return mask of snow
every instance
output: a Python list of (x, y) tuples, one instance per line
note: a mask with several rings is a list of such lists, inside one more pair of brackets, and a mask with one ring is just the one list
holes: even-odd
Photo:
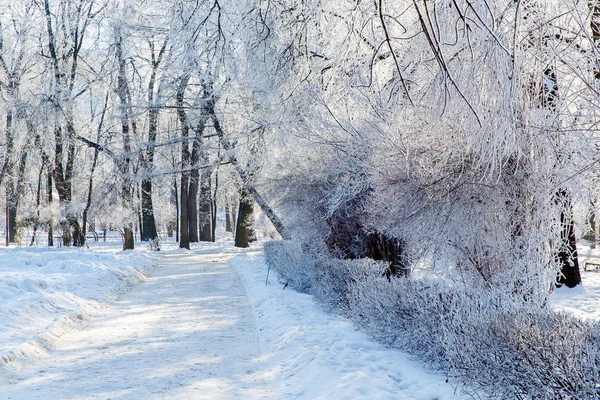
[[(191, 251), (177, 250), (171, 245), (159, 253), (104, 251), (13, 249), (1, 254), (14, 261), (2, 269), (3, 279), (16, 281), (19, 290), (8, 299), (0, 299), (0, 305), (11, 303), (13, 309), (26, 310), (33, 304), (52, 311), (47, 320), (63, 315), (80, 315), (82, 320), (70, 332), (65, 329), (46, 345), (52, 350), (44, 358), (22, 358), (18, 369), (10, 362), (0, 373), (5, 377), (0, 392), (0, 399), (232, 399), (419, 399), (426, 400), (471, 398), (456, 393), (443, 374), (428, 370), (399, 350), (385, 348), (354, 329), (348, 320), (323, 312), (311, 296), (284, 289), (272, 273), (265, 285), (267, 269), (260, 245), (245, 251), (234, 249), (229, 240), (220, 243), (198, 245)], [(41, 319), (38, 314), (25, 312), (26, 321), (17, 318), (1, 328), (2, 337), (20, 337), (15, 343), (25, 341), (25, 324)], [(124, 287), (138, 281), (142, 283), (117, 298)], [(160, 255), (152, 276), (142, 277), (152, 271), (153, 255)], [(44, 330), (45, 324), (38, 324), (37, 334)], [(33, 293), (34, 301), (28, 301), (28, 293)], [(2, 293), (11, 293), (11, 284)]]
[(257, 251), (239, 255), (231, 260), (231, 264), (241, 276), (257, 317), (257, 326), (261, 333), (261, 344), (265, 350), (264, 360), (273, 367), (270, 373), (279, 384), (277, 398), (294, 399), (441, 399), (472, 398), (459, 396), (441, 374), (425, 370), (423, 366), (399, 350), (387, 348), (373, 341), (364, 334), (355, 330), (350, 321), (324, 312), (314, 301), (313, 297), (282, 288), (271, 270), (269, 284), (265, 286), (267, 269), (261, 252)]
[(132, 285), (144, 280), (144, 274), (149, 272), (153, 266), (153, 260), (149, 252), (119, 252), (116, 243), (97, 247), (90, 250), (64, 247), (55, 249), (39, 248), (0, 248), (0, 322), (0, 366), (18, 369), (19, 360), (42, 356), (55, 340), (81, 321), (98, 314), (104, 306)]
[(582, 283), (574, 288), (569, 288), (565, 286), (556, 289), (551, 297), (551, 303), (556, 310), (568, 312), (585, 319), (592, 320), (600, 320), (600, 269), (592, 267), (586, 272), (583, 268), (583, 262), (588, 259), (595, 259), (600, 260), (600, 249), (591, 249), (587, 243), (578, 243), (578, 248), (579, 262), (581, 271)]

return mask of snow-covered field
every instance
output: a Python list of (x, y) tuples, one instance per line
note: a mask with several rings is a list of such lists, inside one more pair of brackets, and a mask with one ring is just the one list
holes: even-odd
[(36, 248), (22, 247), (0, 248), (0, 374), (2, 369), (18, 369), (21, 363), (44, 355), (56, 339), (70, 330), (81, 321), (97, 315), (101, 309), (134, 284), (141, 282), (152, 269), (154, 264), (152, 253), (148, 251), (121, 252), (118, 242), (99, 243), (91, 243), (91, 249), (61, 248)]
[[(17, 361), (3, 365), (4, 382), (0, 383), (0, 399), (86, 399), (90, 398), (147, 399), (242, 398), (296, 399), (390, 399), (423, 400), (471, 398), (457, 393), (442, 373), (428, 370), (401, 351), (385, 348), (354, 329), (350, 321), (325, 313), (309, 296), (284, 289), (272, 273), (266, 286), (265, 281), (267, 269), (260, 245), (245, 251), (234, 249), (230, 240), (219, 243), (198, 245), (190, 252), (175, 249), (173, 245), (163, 246), (167, 250), (151, 254), (146, 248), (130, 252), (118, 252), (118, 244), (93, 250), (61, 249), (11, 249), (0, 253), (0, 259), (8, 261), (2, 266), (2, 317), (6, 320), (1, 329), (3, 352), (18, 355)], [(130, 284), (145, 280), (142, 274), (152, 272), (154, 256), (159, 256), (157, 268), (145, 284), (119, 296)], [(171, 293), (174, 288), (185, 288), (185, 295)], [(23, 347), (31, 346), (29, 353), (21, 354)], [(44, 357), (44, 346), (52, 349)], [(250, 354), (230, 355), (231, 351)], [(252, 329), (246, 335), (239, 329)], [(241, 336), (243, 343), (232, 343)], [(136, 320), (128, 323), (127, 314)]]

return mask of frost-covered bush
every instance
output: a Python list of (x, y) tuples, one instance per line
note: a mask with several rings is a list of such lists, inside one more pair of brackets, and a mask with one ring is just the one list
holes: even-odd
[[(387, 278), (381, 274), (383, 263), (367, 259), (353, 260), (328, 259), (324, 254), (315, 255), (303, 250), (299, 243), (276, 242), (266, 245), (265, 251), (269, 264), (291, 282), (297, 276), (310, 280), (310, 289), (318, 301), (328, 309), (340, 312), (353, 320), (360, 328), (387, 345), (407, 350), (421, 357), (425, 362), (448, 371), (449, 375), (485, 393), (489, 399), (585, 399), (600, 398), (600, 327), (566, 314), (555, 312), (537, 302), (525, 300), (523, 296), (500, 288), (492, 289), (447, 283), (438, 279)], [(297, 260), (280, 269), (276, 264), (279, 260)], [(294, 266), (303, 270), (299, 275)]]
[(349, 286), (356, 270), (363, 270), (368, 268), (384, 271), (389, 263), (378, 262), (369, 259), (347, 260), (334, 259), (303, 246), (299, 241), (278, 240), (267, 242), (264, 248), (266, 263), (277, 272), (279, 281), (302, 293), (311, 293), (326, 309), (344, 313), (349, 311), (348, 296)]
[(326, 255), (320, 255), (311, 271), (312, 288), (312, 292), (316, 298), (325, 308), (339, 312), (345, 315), (351, 315), (352, 311), (352, 306), (348, 294), (355, 281), (355, 276), (362, 271), (367, 270), (377, 271), (378, 275), (388, 267), (389, 263), (365, 259), (344, 260), (328, 258)]
[(587, 399), (600, 397), (600, 355), (598, 345), (599, 337), (596, 326), (571, 316), (537, 306), (509, 293), (498, 290), (481, 291), (466, 287), (452, 287), (442, 282), (400, 278), (390, 281), (377, 275), (375, 270), (354, 270), (348, 293), (350, 316), (360, 327), (388, 345), (408, 350), (419, 355), (426, 361), (448, 370), (450, 374), (487, 393), (490, 398), (507, 399)]
[(308, 252), (303, 250), (302, 245), (299, 241), (287, 241), (279, 240), (265, 243), (264, 250), (266, 261), (269, 266), (277, 272), (279, 280), (295, 290), (302, 293), (311, 293), (311, 289), (312, 285), (310, 276), (310, 272), (313, 268), (315, 261), (315, 257), (309, 255)]

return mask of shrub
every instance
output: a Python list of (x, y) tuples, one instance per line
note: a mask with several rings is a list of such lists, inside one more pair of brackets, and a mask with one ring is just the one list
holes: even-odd
[[(352, 319), (357, 326), (385, 344), (403, 349), (419, 356), (426, 362), (448, 371), (449, 375), (485, 393), (490, 399), (588, 399), (600, 397), (600, 326), (531, 302), (502, 289), (481, 289), (463, 286), (453, 286), (438, 280), (399, 278), (389, 280), (381, 275), (384, 264), (370, 260), (338, 260), (307, 253), (298, 243), (279, 243), (266, 245), (265, 252), (270, 266), (286, 274), (283, 279), (303, 279), (303, 287), (310, 287), (317, 300), (328, 309), (340, 312)], [(276, 266), (278, 261), (295, 260), (282, 269)], [(303, 269), (300, 273), (293, 268)]]
[(348, 295), (351, 286), (355, 284), (358, 276), (365, 270), (375, 271), (375, 275), (379, 275), (389, 266), (388, 262), (375, 261), (370, 259), (364, 259), (344, 260), (328, 258), (326, 255), (320, 255), (316, 260), (310, 272), (310, 276), (312, 283), (313, 293), (315, 297), (324, 307), (330, 311), (335, 311), (344, 315), (350, 316), (352, 312), (353, 306)]
[(314, 261), (315, 258), (309, 255), (307, 251), (303, 251), (301, 243), (296, 241), (287, 241), (280, 240), (266, 242), (264, 248), (266, 262), (270, 268), (276, 271), (280, 282), (285, 284), (297, 291), (303, 293), (311, 293), (311, 289), (312, 285), (309, 271), (313, 269)]

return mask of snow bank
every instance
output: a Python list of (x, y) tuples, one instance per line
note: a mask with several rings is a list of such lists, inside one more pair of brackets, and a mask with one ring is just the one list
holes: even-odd
[(272, 367), (268, 373), (272, 379), (279, 383), (278, 392), (281, 398), (326, 399), (351, 399), (358, 398), (381, 399), (446, 399), (471, 398), (458, 395), (442, 374), (427, 370), (419, 363), (411, 360), (407, 354), (395, 349), (390, 349), (373, 341), (366, 334), (356, 331), (349, 320), (326, 313), (316, 304), (312, 296), (285, 289), (282, 284), (278, 284), (272, 270), (269, 284), (265, 286), (267, 267), (262, 253), (256, 252), (236, 256), (230, 262), (240, 275), (257, 318), (257, 324), (265, 353), (263, 362)]
[(96, 314), (103, 307), (130, 286), (143, 280), (154, 264), (152, 255), (148, 252), (107, 250), (100, 248), (90, 250), (64, 247), (51, 249), (43, 248), (4, 248), (0, 250), (0, 367), (18, 368), (18, 364), (26, 359), (38, 357), (46, 352), (53, 342), (76, 324)]

